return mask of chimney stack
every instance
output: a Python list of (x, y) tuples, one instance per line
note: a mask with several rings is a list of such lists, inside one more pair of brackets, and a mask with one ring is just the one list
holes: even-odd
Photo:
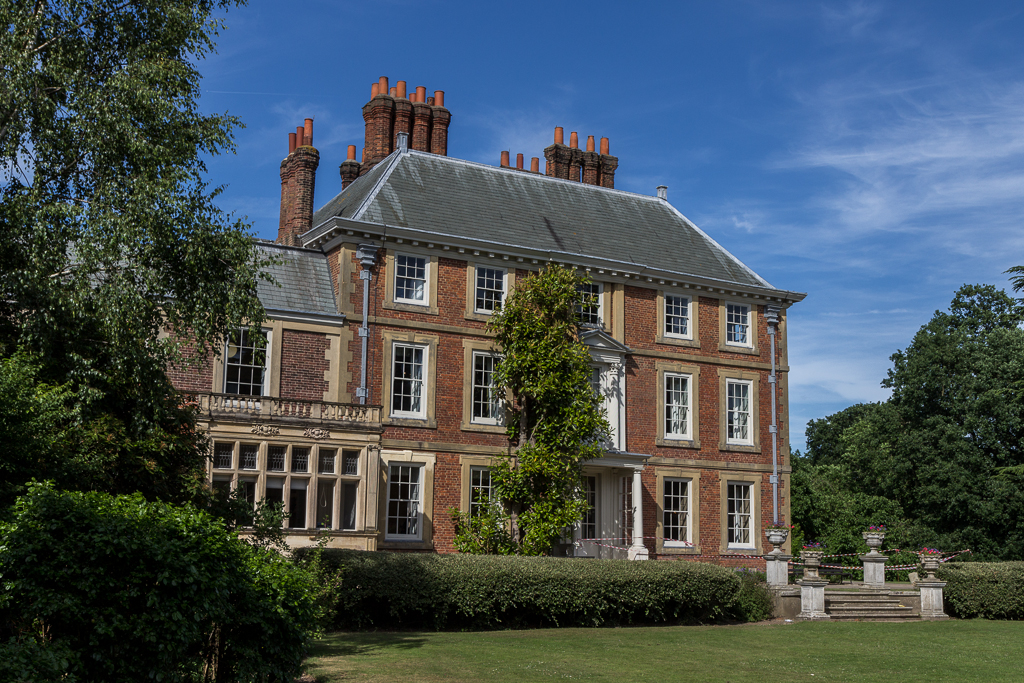
[(531, 157), (531, 166), (530, 170), (532, 173), (539, 174), (539, 157)]
[(277, 243), (292, 246), (299, 246), (299, 236), (312, 228), (315, 182), (315, 175), (319, 162), (319, 153), (312, 145), (313, 119), (307, 118), (304, 125), (297, 128), (295, 133), (289, 133), (289, 155), (282, 161), (280, 170), (281, 184), (281, 207)]
[(509, 167), (509, 151), (502, 151), (500, 154), (500, 167)]
[[(588, 136), (585, 151), (579, 148), (578, 132), (571, 132), (568, 147), (564, 143), (563, 127), (556, 127), (553, 144), (544, 149), (544, 155), (546, 160), (545, 175), (610, 188), (614, 188), (614, 173), (619, 160), (609, 154), (609, 138), (600, 138), (600, 153), (596, 152), (595, 136)], [(536, 168), (539, 172), (539, 161)]]
[(517, 153), (516, 162), (516, 168), (522, 170), (524, 167), (524, 155), (521, 153)]
[(414, 92), (407, 91), (407, 81), (397, 81), (396, 86), (390, 88), (388, 78), (382, 76), (371, 87), (371, 100), (362, 108), (365, 127), (364, 158), (359, 169), (359, 175), (364, 174), (398, 148), (398, 135), (404, 133), (409, 136), (409, 149), (443, 155), (447, 155), (447, 141), (451, 115), (444, 105), (444, 91), (435, 91), (433, 97), (427, 97), (425, 86), (417, 86)]
[(355, 180), (358, 178), (360, 165), (356, 158), (356, 145), (349, 145), (347, 149), (347, 156), (346, 161), (341, 164), (340, 168), (340, 172), (343, 190)]

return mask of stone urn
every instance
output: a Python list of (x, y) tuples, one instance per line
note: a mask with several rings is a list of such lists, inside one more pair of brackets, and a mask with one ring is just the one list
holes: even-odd
[(923, 580), (928, 581), (937, 581), (936, 572), (940, 563), (941, 555), (937, 554), (930, 554), (922, 553), (920, 556), (920, 560), (925, 576)]
[(875, 531), (863, 532), (862, 536), (869, 548), (868, 556), (876, 556), (881, 555), (879, 551), (885, 536), (885, 532)]
[(816, 581), (820, 581), (819, 568), (824, 554), (824, 550), (801, 550), (801, 558), (804, 564), (803, 577), (805, 580)]
[(765, 531), (765, 536), (768, 541), (773, 547), (771, 554), (782, 554), (782, 547), (788, 537), (789, 530), (786, 528), (770, 528)]

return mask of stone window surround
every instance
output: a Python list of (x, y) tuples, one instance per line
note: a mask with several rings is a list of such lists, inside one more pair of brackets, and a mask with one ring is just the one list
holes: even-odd
[(601, 281), (591, 278), (591, 283), (599, 286), (598, 303), (599, 318), (600, 324), (592, 327), (586, 327), (583, 329), (601, 329), (610, 332), (611, 330), (610, 323), (611, 319), (610, 302), (611, 297), (610, 293), (613, 286), (611, 283)]
[[(719, 450), (752, 453), (761, 453), (759, 401), (760, 396), (759, 389), (760, 374), (733, 368), (718, 367), (719, 381)], [(727, 443), (727, 380), (736, 380), (750, 382), (750, 400), (751, 410), (750, 423), (752, 444), (744, 445)]]
[[(696, 297), (693, 293), (666, 289), (658, 289), (656, 297), (657, 315), (656, 343), (695, 348), (700, 348), (699, 329), (699, 305)], [(685, 298), (689, 300), (688, 310), (689, 308), (688, 327), (689, 333), (688, 337), (668, 336), (665, 332), (666, 319), (665, 308), (665, 295)]]
[(515, 284), (516, 278), (516, 269), (513, 264), (505, 263), (490, 263), (467, 261), (466, 266), (467, 275), (466, 292), (466, 307), (464, 315), (465, 319), (485, 322), (491, 319), (492, 313), (476, 311), (475, 305), (476, 295), (476, 268), (480, 267), (505, 270), (503, 303), (508, 298)]
[(476, 467), (489, 468), (493, 466), (495, 458), (491, 456), (461, 455), (460, 458), (460, 479), (461, 483), (460, 496), (460, 510), (464, 513), (468, 513), (470, 509), (471, 477), (471, 470)]
[[(700, 541), (700, 471), (695, 469), (679, 467), (655, 466), (656, 484), (655, 502), (656, 506), (656, 553), (661, 554), (696, 555), (701, 554)], [(665, 478), (676, 479), (688, 479), (690, 483), (688, 492), (690, 537), (694, 547), (664, 545), (664, 482)]]
[[(282, 336), (280, 324), (265, 324), (260, 328), (267, 338), (265, 350), (264, 369), (263, 396), (268, 397), (279, 397), (280, 374), (276, 364), (281, 355), (281, 340)], [(226, 372), (227, 348), (230, 340), (226, 336), (221, 343), (221, 353), (213, 359), (213, 393), (225, 393), (227, 373)]]
[[(385, 330), (383, 334), (384, 356), (382, 365), (383, 375), (382, 387), (384, 412), (382, 422), (388, 425), (433, 428), (437, 427), (435, 410), (436, 388), (436, 371), (439, 339), (437, 335), (420, 334), (414, 331), (405, 331)], [(426, 348), (426, 362), (424, 382), (425, 418), (391, 417), (392, 396), (393, 352), (395, 343), (420, 345)]]
[[(396, 310), (433, 315), (439, 315), (438, 304), (438, 256), (424, 249), (410, 248), (400, 245), (398, 249), (388, 248), (384, 261), (385, 297), (381, 305), (384, 309)], [(426, 259), (426, 301), (423, 305), (404, 302), (396, 302), (395, 297), (395, 278), (396, 272), (395, 259), (396, 252), (402, 255), (409, 255)]]
[[(700, 449), (700, 366), (675, 362), (657, 361), (655, 365), (657, 374), (656, 413), (658, 422), (655, 442), (657, 446)], [(665, 373), (690, 375), (690, 439), (667, 438), (665, 434), (666, 415), (665, 394)]]
[[(378, 548), (385, 549), (418, 549), (429, 550), (433, 549), (432, 538), (433, 491), (434, 472), (436, 461), (436, 455), (432, 453), (415, 452), (410, 450), (400, 450), (382, 449), (380, 455), (382, 483), (382, 493), (379, 497), (379, 509), (380, 529)], [(419, 465), (422, 471), (420, 508), (421, 520), (421, 534), (419, 540), (400, 540), (387, 538), (387, 509), (389, 497), (389, 485), (390, 468), (392, 464), (408, 464)]]
[[(719, 321), (719, 351), (752, 355), (760, 355), (758, 343), (758, 305), (750, 301), (719, 299), (719, 309), (718, 313)], [(750, 345), (727, 344), (726, 339), (727, 304), (746, 306), (749, 310), (749, 329)]]
[[(335, 482), (335, 489), (332, 514), (333, 522), (331, 531), (349, 533), (364, 530), (366, 525), (363, 503), (366, 495), (363, 476), (341, 474), (337, 465), (335, 473), (320, 474), (318, 466), (321, 448), (336, 451), (336, 456), (340, 462), (343, 452), (358, 452), (358, 472), (366, 472), (367, 453), (365, 444), (349, 444), (342, 442), (320, 443), (316, 442), (302, 443), (287, 438), (269, 439), (251, 438), (244, 434), (213, 434), (210, 440), (215, 443), (233, 443), (232, 468), (213, 468), (211, 463), (208, 467), (208, 477), (211, 482), (215, 480), (229, 481), (232, 489), (237, 488), (239, 480), (256, 480), (256, 501), (265, 499), (268, 477), (282, 478), (284, 490), (289, 491), (293, 478), (307, 481), (306, 528), (285, 528), (285, 533), (315, 533), (315, 507), (318, 479), (328, 479)], [(356, 522), (355, 529), (341, 530), (341, 487), (347, 483), (357, 483)], [(290, 472), (293, 447), (309, 448), (308, 472), (301, 473)], [(270, 446), (282, 446), (286, 448), (284, 471), (269, 471), (268, 466), (268, 455)], [(242, 444), (258, 445), (257, 467), (253, 469), (241, 469), (240, 450)], [(286, 494), (283, 501), (288, 512), (289, 499)]]
[[(756, 473), (722, 472), (720, 476), (720, 525), (721, 531), (720, 554), (725, 555), (730, 554), (753, 555), (763, 555), (763, 546), (761, 530), (761, 492), (762, 474)], [(730, 547), (728, 541), (728, 486), (730, 484), (749, 484), (751, 492), (751, 532), (752, 546), (736, 546)]]
[(483, 352), (496, 353), (495, 342), (487, 340), (464, 339), (462, 343), (464, 348), (464, 360), (462, 390), (462, 418), (460, 427), (462, 431), (504, 434), (506, 430), (504, 424), (491, 424), (473, 423), (472, 418), (473, 386), (473, 375), (474, 369), (473, 360), (474, 352), (478, 353)]

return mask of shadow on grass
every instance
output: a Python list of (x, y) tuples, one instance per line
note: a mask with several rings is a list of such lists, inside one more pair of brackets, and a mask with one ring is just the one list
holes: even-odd
[(410, 650), (420, 648), (426, 643), (427, 639), (412, 633), (394, 632), (337, 632), (327, 634), (323, 639), (315, 643), (310, 653), (312, 657), (323, 658), (371, 654), (377, 651), (392, 650)]

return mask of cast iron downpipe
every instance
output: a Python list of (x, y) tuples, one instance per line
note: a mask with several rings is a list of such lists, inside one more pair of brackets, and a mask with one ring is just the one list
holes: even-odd
[(773, 489), (773, 519), (775, 524), (779, 524), (779, 489), (777, 435), (778, 437), (776, 398), (777, 388), (776, 363), (776, 330), (779, 320), (780, 307), (772, 305), (765, 305), (765, 319), (768, 325), (768, 332), (770, 339), (771, 372), (768, 380), (771, 392), (771, 422), (769, 428), (772, 440), (773, 472), (770, 479)]
[(369, 394), (367, 383), (367, 366), (369, 327), (369, 300), (370, 284), (372, 279), (371, 270), (376, 261), (377, 246), (372, 244), (360, 244), (357, 250), (357, 256), (362, 266), (360, 277), (362, 284), (362, 314), (363, 320), (358, 333), (362, 340), (361, 347), (360, 384), (356, 393), (360, 404), (368, 404)]

